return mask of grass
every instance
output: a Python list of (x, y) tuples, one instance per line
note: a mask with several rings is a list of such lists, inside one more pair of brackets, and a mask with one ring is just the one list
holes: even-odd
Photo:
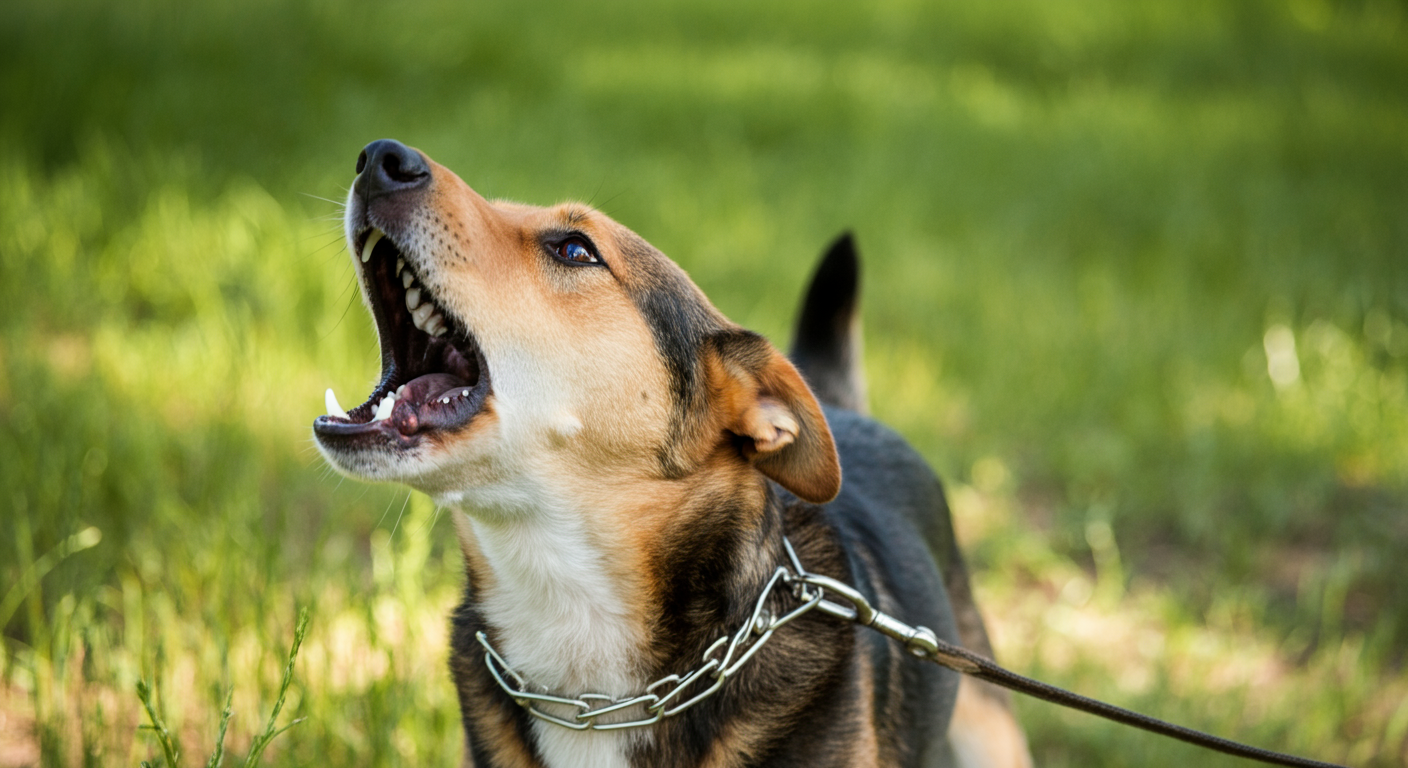
[[(542, 203), (575, 197), (595, 203), (679, 260), (730, 317), (785, 342), (796, 296), (822, 245), (844, 227), (856, 231), (866, 260), (867, 361), (876, 413), (910, 437), (947, 479), (1002, 658), (1020, 671), (1222, 735), (1361, 766), (1408, 762), (1408, 584), (1398, 572), (1408, 536), (1408, 7), (1394, 0), (1207, 0), (1174, 5), (1063, 1), (686, 4), (329, 3), (13, 0), (0, 15), (0, 502), (9, 510), (0, 526), (0, 765), (130, 765), (158, 758), (134, 685), (150, 680), (168, 730), (189, 755), (211, 754), (228, 708), (228, 750), (246, 755), (266, 728), (242, 720), (286, 695), (285, 711), (305, 722), (269, 745), (263, 764), (454, 764), (462, 739), (445, 663), (446, 619), (462, 576), (451, 533), (425, 497), (330, 478), (307, 438), (325, 387), (358, 392), (376, 375), (375, 340), (355, 298), (335, 215), (360, 146), (388, 135), (425, 149), (486, 194)], [(1114, 726), (1025, 701), (1020, 710), (1042, 765), (1234, 764)], [(296, 676), (282, 685), (298, 605), (313, 609)]]
[[(279, 716), (292, 681), (298, 652), (307, 634), (310, 618), (308, 610), (304, 608), (300, 612), (292, 643), (274, 704), (263, 732), (254, 737), (243, 765), (247, 768), (258, 765), (262, 755), (274, 738), (303, 721), (298, 718), (281, 727), (278, 726)], [(165, 768), (179, 768), (180, 748), (165, 724), (159, 705), (153, 702), (153, 692), (146, 680), (138, 680), (136, 689), (149, 723), (141, 727), (152, 732), (161, 750)], [(219, 768), (223, 761), (225, 740), (233, 713), (231, 706), (233, 694), (233, 689), (227, 694), (224, 708), (220, 714), (214, 746), (206, 768)], [(148, 768), (153, 764), (142, 760), (141, 768)]]

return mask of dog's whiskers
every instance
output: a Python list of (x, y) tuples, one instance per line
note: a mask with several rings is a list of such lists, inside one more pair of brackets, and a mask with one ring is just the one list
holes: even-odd
[[(353, 289), (342, 314), (341, 314), (337, 323), (318, 339), (319, 342), (324, 341), (332, 335), (345, 319), (352, 306), (355, 304), (358, 294), (356, 290), (356, 282), (355, 279), (347, 284), (342, 293), (347, 293), (349, 288)], [(342, 294), (338, 294), (337, 300), (342, 300)]]
[(345, 200), (335, 200), (304, 192), (299, 192), (300, 195), (332, 204), (340, 209), (346, 209), (346, 204)]
[[(411, 491), (407, 491), (405, 499), (400, 510), (396, 521), (388, 537), (388, 542), (394, 542), (395, 534), (411, 497)], [(395, 563), (393, 557), (392, 566), (394, 572)]]

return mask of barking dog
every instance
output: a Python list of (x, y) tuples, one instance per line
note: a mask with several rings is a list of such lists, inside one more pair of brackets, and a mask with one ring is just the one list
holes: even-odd
[[(354, 478), (410, 484), (453, 511), (468, 573), (463, 602), (454, 614), (451, 668), (461, 702), (468, 766), (1018, 766), (1030, 763), (1021, 731), (1001, 693), (916, 659), (878, 633), (813, 612), (784, 625), (709, 696), (647, 727), (581, 731), (578, 712), (633, 699), (637, 702), (593, 718), (598, 726), (650, 718), (649, 705), (719, 652), (716, 640), (747, 630), (761, 596), (769, 617), (797, 607), (793, 594), (764, 591), (776, 568), (788, 562), (785, 538), (808, 570), (854, 585), (880, 610), (986, 654), (992, 653), (971, 593), (940, 485), (922, 459), (895, 434), (866, 417), (855, 324), (857, 261), (848, 237), (835, 243), (813, 279), (798, 326), (793, 361), (719, 313), (680, 268), (634, 233), (595, 210), (575, 203), (542, 208), (484, 199), (451, 172), (397, 142), (383, 139), (364, 148), (344, 222), (363, 295), (378, 327), (383, 377), (367, 401), (344, 413), (331, 392), (313, 431), (331, 465)], [(680, 703), (713, 684), (706, 682), (674, 700)], [(523, 701), (561, 722), (534, 716)], [(562, 697), (528, 699), (521, 691)]]

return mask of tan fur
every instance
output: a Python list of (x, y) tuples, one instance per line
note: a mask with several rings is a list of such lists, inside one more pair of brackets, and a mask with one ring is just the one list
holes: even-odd
[[(485, 729), (491, 750), (495, 757), (495, 765), (502, 768), (540, 768), (539, 764), (521, 741), (517, 739), (512, 723), (504, 713), (496, 710), (486, 702), (483, 706), (476, 706), (477, 711), (466, 715), (478, 718), (486, 718), (492, 721), (497, 720), (497, 726)], [(462, 766), (473, 766), (472, 756), (467, 751)]]
[(834, 444), (818, 404), (799, 374), (789, 361), (769, 345), (766, 349), (747, 349), (735, 354), (719, 353), (706, 360), (715, 409), (724, 420), (726, 430), (752, 441), (744, 452), (758, 470), (807, 501), (821, 504), (834, 498), (840, 489), (841, 471)]
[(738, 768), (753, 754), (768, 735), (768, 725), (754, 721), (733, 720), (724, 727), (720, 737), (712, 746), (712, 751), (701, 764), (699, 768)]
[[(883, 692), (883, 706), (876, 718), (875, 730), (891, 729), (894, 721), (898, 716), (902, 706), (903, 693), (898, 686), (892, 686)], [(882, 745), (877, 754), (879, 763), (885, 765), (897, 765), (901, 757), (893, 745), (895, 740), (887, 738), (881, 741)], [(876, 583), (878, 603), (875, 607), (882, 611), (893, 614), (895, 610), (895, 600), (893, 594), (880, 583)], [(901, 665), (911, 662), (902, 653), (891, 653), (888, 658), (888, 676), (892, 681), (901, 677)], [(860, 557), (866, 570), (872, 573), (877, 572), (877, 566), (867, 553), (861, 552)]]
[(493, 571), (486, 561), (467, 517), (457, 514), (451, 516), (460, 546), (470, 583), (478, 590), (491, 590), (496, 586)]
[(986, 693), (978, 681), (965, 676), (961, 680), (955, 709), (948, 731), (950, 740), (962, 768), (1031, 768), (1032, 762), (1024, 734), (1007, 703)]
[[(869, 654), (862, 653), (857, 656), (856, 679), (859, 690), (856, 703), (861, 722), (866, 726), (870, 726), (868, 714), (875, 711), (874, 669)], [(875, 727), (862, 727), (855, 740), (853, 757), (851, 765), (855, 768), (872, 768), (880, 764), (880, 746)]]

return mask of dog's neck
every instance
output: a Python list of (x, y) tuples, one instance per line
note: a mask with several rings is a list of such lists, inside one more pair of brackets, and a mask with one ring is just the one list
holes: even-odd
[(599, 693), (618, 697), (638, 693), (657, 676), (685, 670), (663, 669), (692, 654), (694, 662), (701, 648), (745, 619), (782, 552), (780, 511), (765, 482), (760, 477), (755, 484), (724, 494), (694, 487), (666, 495), (660, 502), (625, 510), (623, 500), (609, 508), (584, 508), (579, 504), (539, 504), (511, 515), (472, 510), (458, 519), (476, 602), (500, 652), (531, 684), (564, 694)]

